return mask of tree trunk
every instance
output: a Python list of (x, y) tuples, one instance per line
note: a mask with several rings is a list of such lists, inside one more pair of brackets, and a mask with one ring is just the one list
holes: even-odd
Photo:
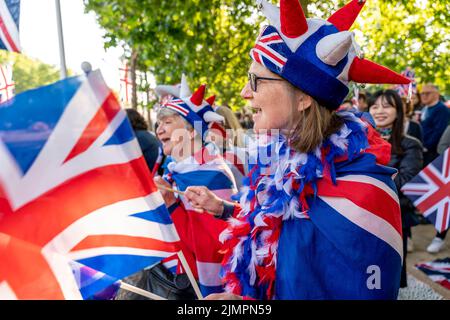
[(132, 86), (132, 99), (131, 103), (133, 109), (137, 110), (137, 84), (136, 67), (137, 63), (138, 53), (135, 48), (134, 50), (133, 48), (130, 65), (131, 78)]
[(145, 108), (147, 112), (147, 119), (150, 130), (154, 131), (153, 130), (153, 125), (151, 117), (150, 98), (150, 86), (148, 82), (148, 75), (146, 71), (145, 73), (145, 87), (147, 99), (147, 104), (145, 107)]

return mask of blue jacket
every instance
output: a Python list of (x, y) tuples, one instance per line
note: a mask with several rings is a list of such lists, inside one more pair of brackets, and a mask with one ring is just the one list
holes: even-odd
[(421, 123), (423, 131), (424, 142), (424, 146), (431, 152), (435, 152), (440, 138), (445, 130), (450, 120), (450, 110), (442, 102), (438, 102), (437, 104), (431, 107), (428, 107), (426, 117)]

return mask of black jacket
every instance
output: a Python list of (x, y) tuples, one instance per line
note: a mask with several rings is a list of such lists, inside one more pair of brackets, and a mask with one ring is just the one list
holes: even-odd
[(412, 218), (415, 209), (411, 201), (406, 196), (401, 193), (400, 188), (414, 177), (421, 171), (423, 163), (423, 147), (419, 140), (413, 137), (407, 135), (402, 138), (401, 147), (403, 151), (402, 155), (391, 154), (391, 159), (389, 163), (389, 166), (396, 168), (398, 173), (394, 180), (394, 181), (399, 192), (399, 197), (402, 214), (403, 227), (409, 227), (414, 224)]
[(135, 133), (139, 144), (141, 148), (145, 159), (151, 172), (159, 155), (159, 141), (154, 135), (147, 131), (143, 130), (136, 130)]

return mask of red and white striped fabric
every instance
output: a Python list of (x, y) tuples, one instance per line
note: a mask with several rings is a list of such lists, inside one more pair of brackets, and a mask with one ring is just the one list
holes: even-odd
[(19, 35), (20, 6), (20, 0), (0, 0), (0, 49), (7, 50), (13, 52), (20, 53), (21, 49)]

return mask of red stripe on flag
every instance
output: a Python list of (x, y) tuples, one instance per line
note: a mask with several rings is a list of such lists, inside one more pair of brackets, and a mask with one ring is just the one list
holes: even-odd
[(281, 37), (276, 35), (266, 38), (263, 38), (259, 40), (264, 43), (269, 42), (275, 40), (281, 40)]
[(422, 172), (428, 176), (439, 188), (444, 186), (444, 184), (442, 180), (437, 176), (435, 174), (429, 167), (425, 167)]
[(138, 237), (119, 235), (96, 235), (94, 236), (90, 236), (86, 238), (71, 250), (71, 252), (88, 249), (108, 246), (119, 247), (128, 247), (149, 250), (153, 250), (169, 252), (174, 252), (174, 253), (179, 251), (179, 242), (170, 243), (154, 239), (146, 238), (142, 237)]
[(259, 54), (255, 51), (257, 50), (252, 50), (252, 54), (254, 58), (257, 63), (262, 64)]
[(265, 48), (260, 45), (256, 44), (258, 45), (255, 45), (255, 48), (261, 51), (266, 54), (273, 59), (282, 65), (285, 65), (285, 61), (284, 61), (275, 55)]
[(77, 143), (67, 157), (64, 162), (65, 163), (71, 159), (82, 153), (88, 149), (97, 139), (104, 131), (108, 126), (114, 117), (116, 116), (120, 109), (120, 106), (116, 98), (112, 92), (111, 92), (106, 99), (97, 113), (85, 129)]
[(142, 157), (129, 163), (102, 167), (82, 174), (59, 186), (14, 212), (5, 214), (0, 225), (0, 232), (4, 232), (18, 238), (43, 246), (74, 222), (93, 211), (117, 202), (144, 196), (157, 191), (144, 158)]
[(4, 35), (9, 45), (13, 51), (13, 52), (20, 53), (20, 52), (14, 41), (11, 36), (5, 23), (1, 16), (0, 17), (0, 28)]
[[(401, 217), (399, 204), (389, 195), (383, 190), (371, 184), (360, 182), (338, 180), (337, 185), (333, 185), (331, 181), (327, 178), (322, 178), (318, 184), (318, 196), (343, 197), (351, 201), (358, 206), (366, 210), (388, 222), (393, 228), (401, 234), (402, 230)], [(377, 202), (373, 200), (377, 198)]]
[(179, 111), (184, 115), (187, 116), (188, 112), (188, 111), (185, 110), (185, 109), (173, 104), (167, 104), (168, 108), (169, 106)]
[(447, 228), (447, 221), (449, 209), (449, 202), (446, 202), (444, 205), (443, 219), (442, 220), (441, 228), (440, 232), (443, 233)]
[(429, 196), (424, 199), (420, 202), (416, 204), (417, 209), (418, 209), (423, 213), (424, 213), (432, 207), (438, 203), (446, 198), (450, 193), (450, 183), (447, 183), (441, 187)]
[(5, 280), (11, 288), (18, 299), (31, 300), (37, 299), (48, 300), (63, 300), (64, 297), (58, 282), (45, 259), (40, 252), (40, 248), (19, 239), (13, 238), (0, 232), (0, 261), (8, 263), (0, 263), (0, 283)]

